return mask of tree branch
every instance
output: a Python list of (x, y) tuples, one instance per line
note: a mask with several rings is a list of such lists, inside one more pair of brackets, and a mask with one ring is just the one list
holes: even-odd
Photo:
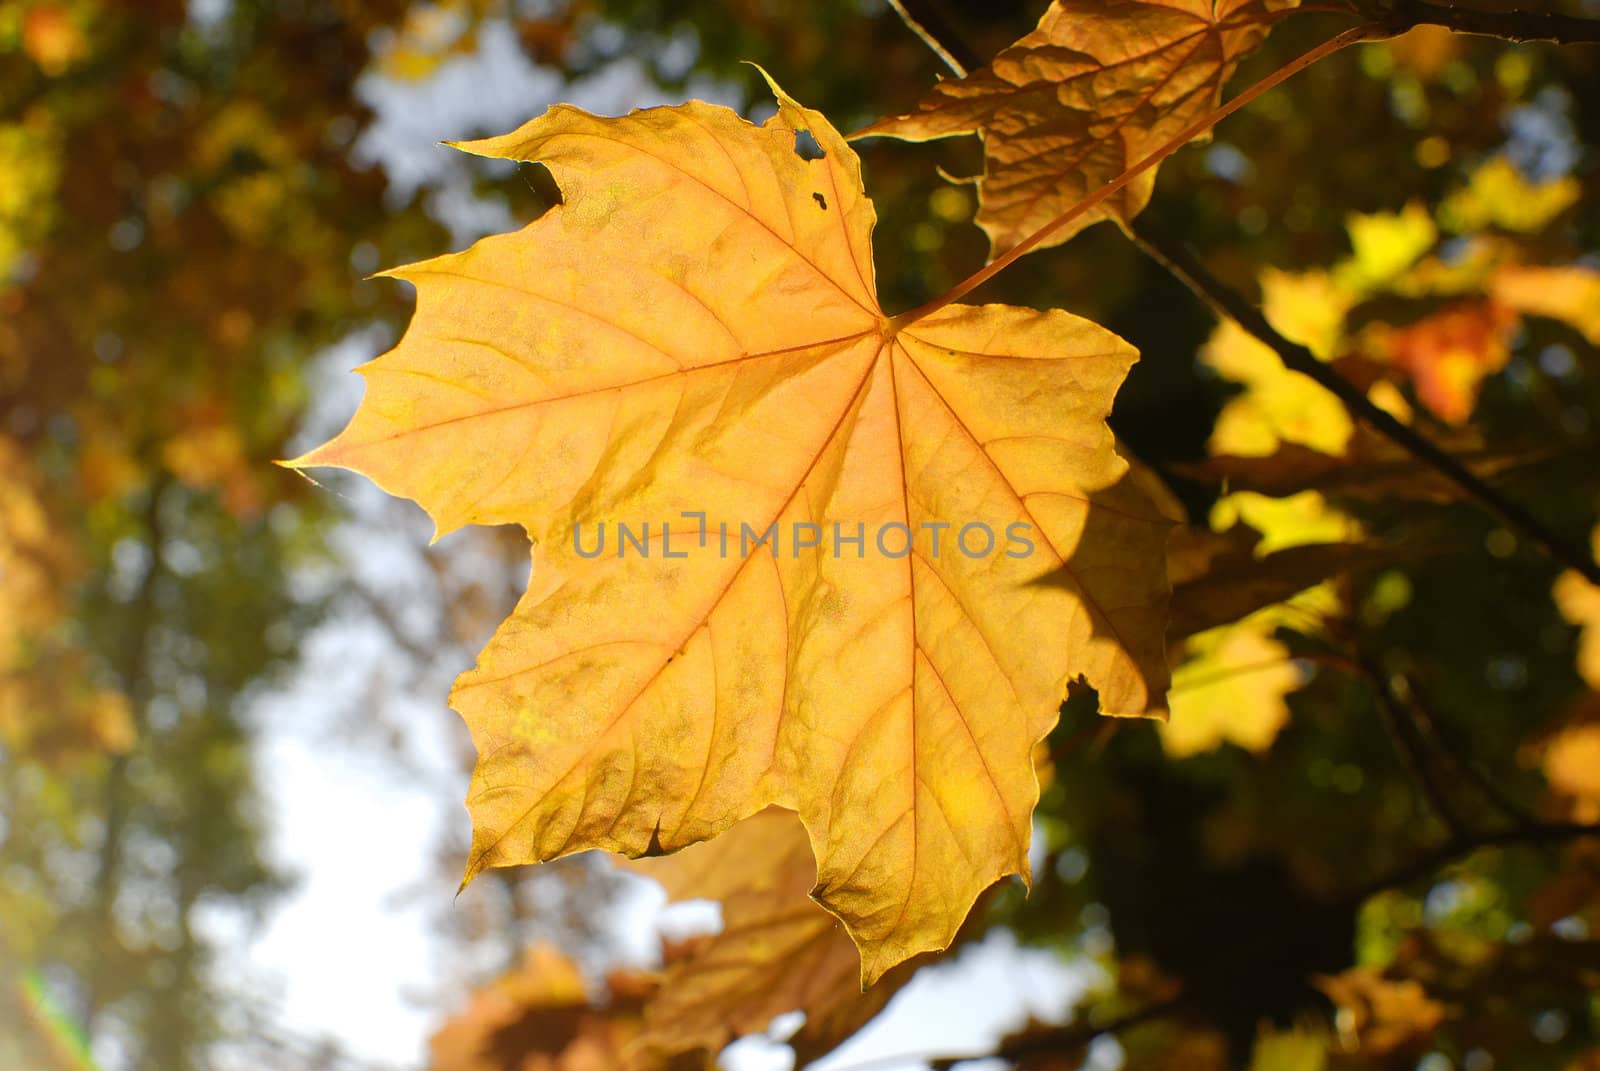
[(1483, 848), (1522, 845), (1555, 845), (1586, 838), (1600, 838), (1600, 824), (1556, 823), (1542, 823), (1493, 831), (1456, 836), (1434, 849), (1353, 891), (1346, 897), (1349, 903), (1358, 904), (1378, 893), (1406, 886), (1429, 876), (1442, 867)]
[(1052, 1053), (1070, 1053), (1083, 1048), (1099, 1037), (1115, 1034), (1153, 1020), (1166, 1017), (1178, 1011), (1185, 999), (1180, 995), (1153, 1003), (1097, 1025), (1087, 1020), (1039, 1030), (1031, 1030), (1004, 1040), (990, 1051), (955, 1055), (907, 1053), (875, 1058), (842, 1067), (836, 1071), (876, 1071), (919, 1061), (927, 1064), (932, 1071), (949, 1071), (962, 1063), (999, 1059), (1018, 1061), (1029, 1056)]
[(1030, 1056), (1054, 1053), (1071, 1053), (1083, 1048), (1099, 1037), (1115, 1034), (1152, 1020), (1166, 1017), (1180, 1007), (1182, 995), (1154, 1003), (1098, 1025), (1088, 1021), (1073, 1023), (1050, 1029), (1026, 1032), (1004, 1041), (990, 1053), (928, 1060), (931, 1071), (948, 1071), (962, 1062), (996, 1058), (1017, 1061)]
[[(123, 648), (116, 656), (115, 669), (122, 693), (127, 697), (136, 737), (143, 738), (153, 695), (149, 666), (152, 638), (159, 625), (157, 589), (167, 569), (164, 553), (165, 528), (160, 510), (171, 479), (163, 473), (151, 483), (141, 521), (141, 535), (149, 550), (150, 560), (130, 604), (128, 625), (123, 634)], [(97, 852), (97, 866), (93, 880), (90, 916), (96, 939), (111, 949), (119, 945), (115, 904), (122, 881), (127, 832), (135, 803), (131, 757), (125, 753), (111, 757), (101, 789), (103, 830)], [(85, 1036), (93, 1038), (97, 1019), (107, 1003), (109, 979), (101, 971), (82, 978), (82, 1004), (79, 1024)]]
[(1400, 33), (1421, 25), (1441, 26), (1458, 33), (1487, 36), (1515, 42), (1543, 41), (1561, 44), (1600, 43), (1600, 20), (1530, 10), (1485, 11), (1425, 0), (1378, 0), (1372, 13)]
[(1438, 445), (1373, 404), (1362, 391), (1305, 347), (1279, 334), (1256, 306), (1213, 275), (1183, 243), (1167, 241), (1141, 217), (1130, 222), (1127, 228), (1147, 254), (1164, 266), (1221, 315), (1233, 320), (1249, 334), (1274, 351), (1285, 368), (1305, 375), (1338, 397), (1352, 415), (1443, 476), (1506, 523), (1542, 547), (1552, 558), (1577, 572), (1593, 584), (1600, 585), (1600, 566), (1583, 548), (1554, 531), (1539, 518), (1476, 475)]
[(1477, 760), (1468, 741), (1464, 739), (1460, 730), (1440, 717), (1414, 677), (1400, 673), (1397, 683), (1403, 687), (1405, 704), (1413, 715), (1421, 738), (1433, 741), (1439, 754), (1467, 781), (1474, 785), (1493, 808), (1512, 823), (1523, 826), (1536, 824), (1536, 819), (1500, 790), (1489, 773)]

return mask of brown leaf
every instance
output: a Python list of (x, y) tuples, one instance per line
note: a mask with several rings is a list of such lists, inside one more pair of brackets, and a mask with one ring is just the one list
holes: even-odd
[(695, 942), (678, 955), (669, 955), (660, 992), (645, 1007), (639, 1047), (666, 1056), (699, 1049), (715, 1052), (737, 1037), (761, 1031), (777, 1016), (796, 1009), (805, 1012), (805, 1023), (790, 1040), (799, 1066), (832, 1050), (877, 1013), (921, 962), (901, 964), (863, 993), (859, 984), (859, 957), (842, 924), (807, 896), (815, 881), (816, 867), (804, 828), (792, 811), (772, 807), (744, 821), (719, 838), (662, 858), (638, 860), (625, 865), (660, 882), (673, 900), (710, 899), (722, 902), (723, 931)]
[[(575, 962), (547, 944), (529, 947), (520, 966), (474, 992), (467, 1007), (436, 1032), (429, 1041), (431, 1071), (614, 1071), (624, 1065), (625, 1056), (641, 1029), (643, 1004), (658, 990), (655, 979), (635, 972), (614, 972), (603, 995), (593, 999)], [(714, 1066), (707, 1052), (691, 1052), (671, 1061), (662, 1060), (633, 1065), (651, 1071), (705, 1071)]]
[[(985, 171), (979, 183), (980, 207), (975, 221), (988, 233), (995, 256), (1009, 249), (1216, 108), (1239, 59), (1263, 41), (1273, 20), (1298, 0), (1075, 0), (1071, 4), (1056, 0), (1032, 32), (1001, 52), (990, 66), (938, 85), (908, 114), (882, 119), (852, 136), (885, 135), (915, 142), (977, 132), (985, 142)], [(1056, 245), (1100, 219), (1129, 220), (1147, 204), (1155, 182), (1154, 168), (1040, 245)]]
[(1258, 558), (1249, 545), (1239, 542), (1229, 545), (1222, 540), (1241, 530), (1237, 527), (1217, 538), (1220, 551), (1210, 559), (1204, 572), (1181, 581), (1175, 577), (1169, 638), (1180, 639), (1238, 620), (1255, 611), (1280, 602), (1331, 577), (1392, 564), (1423, 551), (1391, 544), (1321, 544), (1293, 547)]
[[(1463, 497), (1460, 487), (1439, 474), (1436, 469), (1409, 456), (1375, 433), (1358, 426), (1343, 455), (1333, 455), (1292, 443), (1282, 443), (1273, 454), (1263, 457), (1220, 456), (1178, 468), (1186, 476), (1225, 483), (1230, 491), (1252, 491), (1271, 496), (1285, 496), (1309, 490), (1334, 498), (1373, 500), (1385, 498), (1443, 503), (1459, 501)], [(1550, 457), (1548, 450), (1511, 447), (1488, 448), (1471, 430), (1435, 437), (1477, 476), (1489, 478)]]

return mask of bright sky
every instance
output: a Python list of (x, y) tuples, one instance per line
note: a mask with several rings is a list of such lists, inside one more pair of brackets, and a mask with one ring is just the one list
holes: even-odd
[[(444, 808), (441, 801), (462, 798), (466, 785), (457, 762), (466, 734), (444, 700), (450, 679), (467, 665), (437, 666), (436, 683), (407, 695), (402, 711), (408, 769), (398, 770), (391, 752), (340, 730), (361, 711), (373, 679), (395, 658), (391, 639), (371, 620), (334, 620), (316, 632), (293, 685), (261, 699), (255, 711), (262, 733), (260, 773), (273, 821), (272, 855), (301, 879), (257, 936), (240, 941), (230, 969), (238, 984), (262, 995), (269, 1015), (298, 1036), (333, 1038), (354, 1055), (382, 1067), (413, 1069), (424, 1067), (427, 1035), (438, 1023), (423, 999), (437, 991), (442, 948), (429, 929), (428, 916), (449, 908), (450, 890), (441, 888), (432, 853), (451, 823), (467, 824), (464, 808)], [(482, 130), (508, 130), (560, 98), (606, 114), (669, 101), (649, 82), (640, 64), (623, 60), (575, 87), (527, 63), (508, 29), (485, 32), (477, 55), (450, 60), (425, 83), (400, 85), (369, 80), (367, 89), (380, 117), (359, 151), (382, 163), (401, 188), (445, 182), (431, 206), (452, 225), (458, 245), (511, 224), (502, 205), (478, 203), (465, 191), (461, 166), (437, 142)], [(905, 1054), (980, 1051), (1030, 1017), (1058, 1021), (1095, 978), (1093, 967), (1067, 965), (1047, 951), (1019, 949), (1007, 933), (995, 933), (940, 967), (922, 972), (872, 1025), (827, 1060), (822, 1071), (846, 1071), (864, 1062)], [(414, 524), (397, 526), (374, 488), (347, 489), (354, 518), (337, 540), (352, 550), (350, 564), (392, 591), (422, 585), (428, 522), (413, 510)], [(363, 334), (328, 354), (318, 373), (317, 406), (301, 445), (308, 446), (338, 429), (360, 399), (360, 382), (348, 369), (380, 352), (383, 340)], [(654, 947), (664, 897), (641, 879), (617, 916), (617, 945), (643, 961)], [(787, 1068), (787, 1049), (757, 1037), (738, 1044), (725, 1061), (732, 1071)], [(736, 103), (727, 87), (695, 86), (691, 96)], [(1096, 1066), (1116, 1066), (1115, 1047), (1096, 1052)], [(874, 1065), (874, 1071), (923, 1066), (910, 1060)]]

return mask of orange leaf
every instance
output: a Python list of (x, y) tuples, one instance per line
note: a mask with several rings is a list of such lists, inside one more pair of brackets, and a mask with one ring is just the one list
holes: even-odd
[[(952, 305), (918, 318), (891, 320), (877, 304), (871, 248), (874, 217), (854, 152), (826, 120), (779, 92), (780, 111), (758, 128), (727, 109), (696, 102), (607, 120), (561, 105), (512, 134), (470, 144), (471, 152), (547, 164), (565, 201), (519, 232), (392, 273), (418, 285), (418, 312), (399, 346), (363, 369), (368, 393), (348, 428), (294, 464), (350, 467), (425, 507), (442, 533), (468, 523), (521, 523), (535, 541), (532, 581), (519, 606), (452, 693), (480, 752), (468, 803), (476, 826), (468, 874), (599, 848), (639, 857), (703, 841), (772, 803), (799, 811), (818, 861), (816, 896), (856, 938), (865, 982), (921, 951), (946, 946), (979, 893), (1004, 874), (1026, 873), (1030, 814), (1038, 798), (1031, 749), (1052, 727), (1068, 680), (1085, 675), (1113, 714), (1160, 713), (1167, 679), (1163, 637), (1165, 519), (1131, 488), (1104, 419), (1135, 352), (1112, 334), (1064, 312)], [(613, 541), (590, 557), (602, 525)]]
[(1574, 801), (1574, 821), (1593, 822), (1600, 817), (1600, 723), (1588, 722), (1563, 727), (1546, 743), (1542, 765), (1547, 780), (1552, 790)]
[[(1552, 592), (1558, 607), (1568, 621), (1580, 627), (1581, 632), (1576, 662), (1579, 675), (1593, 688), (1600, 692), (1600, 588), (1590, 583), (1575, 570), (1568, 570), (1558, 577)], [(1600, 561), (1600, 526), (1592, 534), (1591, 544), (1596, 561)]]
[(1495, 301), (1483, 301), (1458, 305), (1401, 328), (1375, 324), (1368, 330), (1375, 349), (1412, 378), (1419, 400), (1441, 420), (1461, 424), (1471, 416), (1484, 378), (1504, 368), (1510, 356), (1510, 340), (1518, 321), (1513, 311)]
[(1317, 977), (1316, 984), (1339, 1008), (1337, 1024), (1344, 1049), (1378, 1058), (1403, 1053), (1413, 1060), (1445, 1019), (1445, 1007), (1429, 995), (1418, 981), (1411, 979), (1391, 979), (1371, 967), (1352, 967), (1338, 975)]
[(1560, 267), (1508, 266), (1497, 271), (1490, 280), (1490, 289), (1495, 299), (1525, 314), (1553, 318), (1569, 324), (1595, 346), (1600, 347), (1600, 270), (1575, 265)]
[(23, 50), (45, 74), (52, 76), (63, 74), (86, 56), (89, 50), (89, 44), (82, 30), (69, 12), (58, 4), (40, 4), (27, 9), (21, 19), (21, 41)]
[[(1296, 0), (1055, 0), (1034, 31), (997, 55), (991, 66), (939, 84), (908, 114), (879, 120), (851, 137), (881, 135), (914, 141), (977, 133), (985, 140), (985, 171), (979, 183), (980, 207), (975, 220), (989, 234), (993, 255), (1006, 251), (1161, 146), (1216, 107), (1239, 59), (1262, 42), (1275, 18)], [(1131, 220), (1148, 202), (1156, 181), (1154, 168), (1041, 244), (1041, 248), (1061, 243), (1086, 226), (1103, 219)]]

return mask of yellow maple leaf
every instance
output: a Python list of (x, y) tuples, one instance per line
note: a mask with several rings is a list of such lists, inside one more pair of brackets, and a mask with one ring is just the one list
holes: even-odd
[[(1188, 757), (1230, 742), (1256, 754), (1268, 750), (1289, 719), (1287, 695), (1305, 683), (1307, 676), (1273, 634), (1282, 626), (1303, 630), (1338, 612), (1341, 601), (1332, 583), (1321, 583), (1302, 590), (1229, 623), (1188, 636), (1179, 646), (1170, 695), (1171, 719), (1159, 728), (1164, 751), (1175, 757)], [(1352, 543), (1362, 536), (1357, 520), (1330, 505), (1322, 493), (1308, 490), (1280, 498), (1242, 490), (1219, 498), (1210, 515), (1212, 530), (1232, 536), (1243, 524), (1259, 533), (1250, 551), (1257, 560), (1293, 547)], [(1186, 578), (1197, 565), (1191, 561), (1173, 561), (1174, 576)], [(1175, 546), (1195, 558), (1195, 548), (1176, 542)]]
[(1214, 504), (1209, 519), (1213, 531), (1224, 531), (1239, 523), (1247, 524), (1262, 535), (1253, 552), (1259, 558), (1280, 550), (1313, 544), (1354, 542), (1363, 536), (1359, 522), (1341, 510), (1329, 504), (1325, 496), (1316, 491), (1305, 491), (1280, 497), (1240, 490), (1222, 497)]
[(875, 216), (853, 151), (829, 123), (776, 90), (781, 108), (763, 127), (700, 101), (607, 120), (561, 105), (513, 133), (464, 146), (478, 154), (546, 164), (565, 200), (522, 231), (392, 273), (418, 285), (418, 312), (397, 348), (363, 368), (368, 394), (346, 430), (292, 465), (349, 467), (426, 508), (441, 534), (468, 523), (524, 525), (535, 543), (531, 584), (517, 608), (451, 695), (480, 752), (468, 801), (475, 829), (467, 875), (597, 847), (639, 857), (706, 839), (772, 803), (800, 812), (818, 864), (816, 898), (844, 921), (861, 950), (864, 982), (921, 951), (946, 946), (979, 893), (1002, 875), (1026, 872), (1030, 813), (1038, 798), (1031, 749), (1051, 728), (1068, 680), (1086, 676), (1111, 714), (1160, 713), (1166, 682), (1163, 635), (1165, 519), (1133, 489), (1103, 418), (1136, 353), (1108, 331), (1062, 312), (953, 305), (894, 319), (879, 309), (870, 247)]
[(1283, 1030), (1264, 1023), (1259, 1029), (1252, 1051), (1248, 1071), (1322, 1071), (1328, 1061), (1329, 1039), (1319, 1030), (1302, 1024)]
[(1600, 347), (1600, 270), (1577, 265), (1546, 267), (1512, 265), (1495, 271), (1489, 282), (1489, 291), (1496, 300), (1523, 313), (1563, 321), (1579, 332), (1594, 346)]
[[(1309, 377), (1285, 368), (1277, 353), (1230, 320), (1221, 321), (1201, 352), (1201, 361), (1226, 378), (1245, 385), (1245, 392), (1226, 403), (1214, 426), (1209, 448), (1211, 454), (1261, 458), (1273, 454), (1282, 442), (1298, 443), (1327, 454), (1343, 454), (1354, 427), (1348, 412), (1339, 400)], [(1262, 274), (1263, 312), (1283, 335), (1308, 347), (1319, 359), (1328, 360), (1338, 343), (1345, 316), (1355, 297), (1326, 273), (1293, 274), (1269, 270)]]
[[(1582, 628), (1577, 660), (1578, 674), (1592, 687), (1600, 691), (1600, 590), (1574, 570), (1568, 570), (1558, 577), (1553, 589), (1553, 596), (1564, 617), (1570, 622)], [(1596, 560), (1600, 560), (1600, 527), (1596, 527), (1592, 537), (1592, 545)]]
[(452, 55), (470, 52), (477, 44), (477, 27), (490, 12), (492, 5), (488, 0), (434, 0), (434, 2), (410, 8), (380, 53), (379, 70), (388, 77), (403, 81), (420, 81), (434, 74), (442, 63)]
[(1399, 213), (1350, 214), (1345, 223), (1352, 247), (1352, 257), (1335, 268), (1335, 276), (1343, 287), (1357, 293), (1367, 293), (1390, 282), (1417, 262), (1437, 242), (1438, 232), (1431, 216), (1423, 203), (1412, 201)]
[(76, 758), (128, 752), (134, 744), (134, 726), (128, 698), (95, 682), (85, 651), (73, 640), (67, 617), (69, 584), (76, 579), (84, 564), (51, 512), (45, 492), (47, 480), (21, 443), (0, 434), (0, 743), (11, 757), (55, 764)]
[(43, 493), (46, 483), (23, 443), (0, 433), (0, 527), (0, 668), (6, 667), (10, 658), (24, 646), (30, 634), (45, 632), (66, 616), (61, 583), (81, 566), (68, 548), (72, 545), (54, 528)]
[(1532, 234), (1542, 230), (1581, 197), (1581, 184), (1571, 175), (1530, 183), (1507, 157), (1497, 155), (1473, 171), (1466, 187), (1451, 194), (1440, 207), (1439, 218), (1445, 226), (1459, 233), (1469, 233), (1496, 227), (1519, 233)]
[(1554, 791), (1573, 800), (1574, 808), (1573, 820), (1593, 823), (1600, 815), (1600, 723), (1586, 722), (1564, 726), (1546, 744), (1542, 757), (1542, 766), (1547, 782)]
[[(1298, 0), (1055, 0), (1032, 32), (998, 54), (990, 66), (935, 86), (909, 114), (882, 119), (852, 136), (884, 135), (914, 142), (977, 133), (985, 140), (985, 171), (979, 183), (980, 207), (975, 220), (988, 233), (994, 254), (1004, 252), (1172, 139), (1219, 104), (1223, 88), (1241, 57), (1261, 43), (1276, 17)], [(1037, 248), (1060, 244), (1088, 225), (1109, 218), (1127, 221), (1144, 208), (1154, 188), (1155, 169), (1149, 170), (1112, 197), (1051, 236)]]
[(1445, 1006), (1432, 997), (1418, 981), (1409, 978), (1391, 979), (1372, 967), (1352, 967), (1337, 975), (1315, 977), (1314, 982), (1338, 1007), (1336, 1025), (1343, 1049), (1377, 1058), (1400, 1054), (1414, 1058), (1445, 1020)]
[(858, 986), (859, 956), (837, 920), (807, 896), (817, 871), (805, 831), (794, 812), (771, 808), (743, 821), (721, 837), (663, 858), (635, 860), (629, 867), (660, 882), (672, 900), (710, 899), (721, 902), (723, 929), (679, 957), (669, 957), (658, 994), (645, 1006), (645, 1023), (638, 1047), (670, 1056), (700, 1050), (716, 1052), (737, 1037), (763, 1030), (776, 1016), (796, 1009), (805, 1012), (805, 1022), (788, 1041), (800, 1066), (820, 1057), (849, 1037), (883, 1007), (909, 975), (912, 964), (904, 964), (863, 994)]
[(8, 276), (18, 257), (51, 225), (57, 209), (55, 196), (61, 169), (61, 137), (51, 122), (40, 111), (34, 111), (24, 123), (0, 123), (0, 173), (6, 176), (0, 184), (0, 277)]
[(1397, 67), (1414, 73), (1422, 79), (1435, 79), (1460, 56), (1463, 50), (1462, 37), (1445, 27), (1430, 25), (1417, 26), (1400, 36), (1384, 42), (1382, 46)]
[(1304, 676), (1283, 645), (1271, 637), (1271, 627), (1263, 628), (1247, 620), (1193, 637), (1185, 643), (1191, 659), (1174, 669), (1170, 720), (1159, 727), (1163, 750), (1175, 757), (1188, 757), (1230, 742), (1255, 753), (1267, 750), (1289, 718), (1286, 695), (1304, 682)]
[(1161, 743), (1168, 754), (1180, 758), (1204, 752), (1229, 741), (1255, 754), (1266, 751), (1289, 720), (1288, 694), (1306, 683), (1306, 674), (1274, 634), (1279, 627), (1305, 629), (1338, 611), (1339, 599), (1333, 585), (1324, 582), (1238, 620), (1189, 637), (1182, 644), (1183, 659), (1173, 672), (1170, 720), (1160, 726)]
[(79, 21), (64, 5), (47, 3), (30, 6), (24, 11), (21, 21), (21, 48), (44, 73), (50, 76), (59, 76), (81, 62), (90, 51), (89, 41)]

